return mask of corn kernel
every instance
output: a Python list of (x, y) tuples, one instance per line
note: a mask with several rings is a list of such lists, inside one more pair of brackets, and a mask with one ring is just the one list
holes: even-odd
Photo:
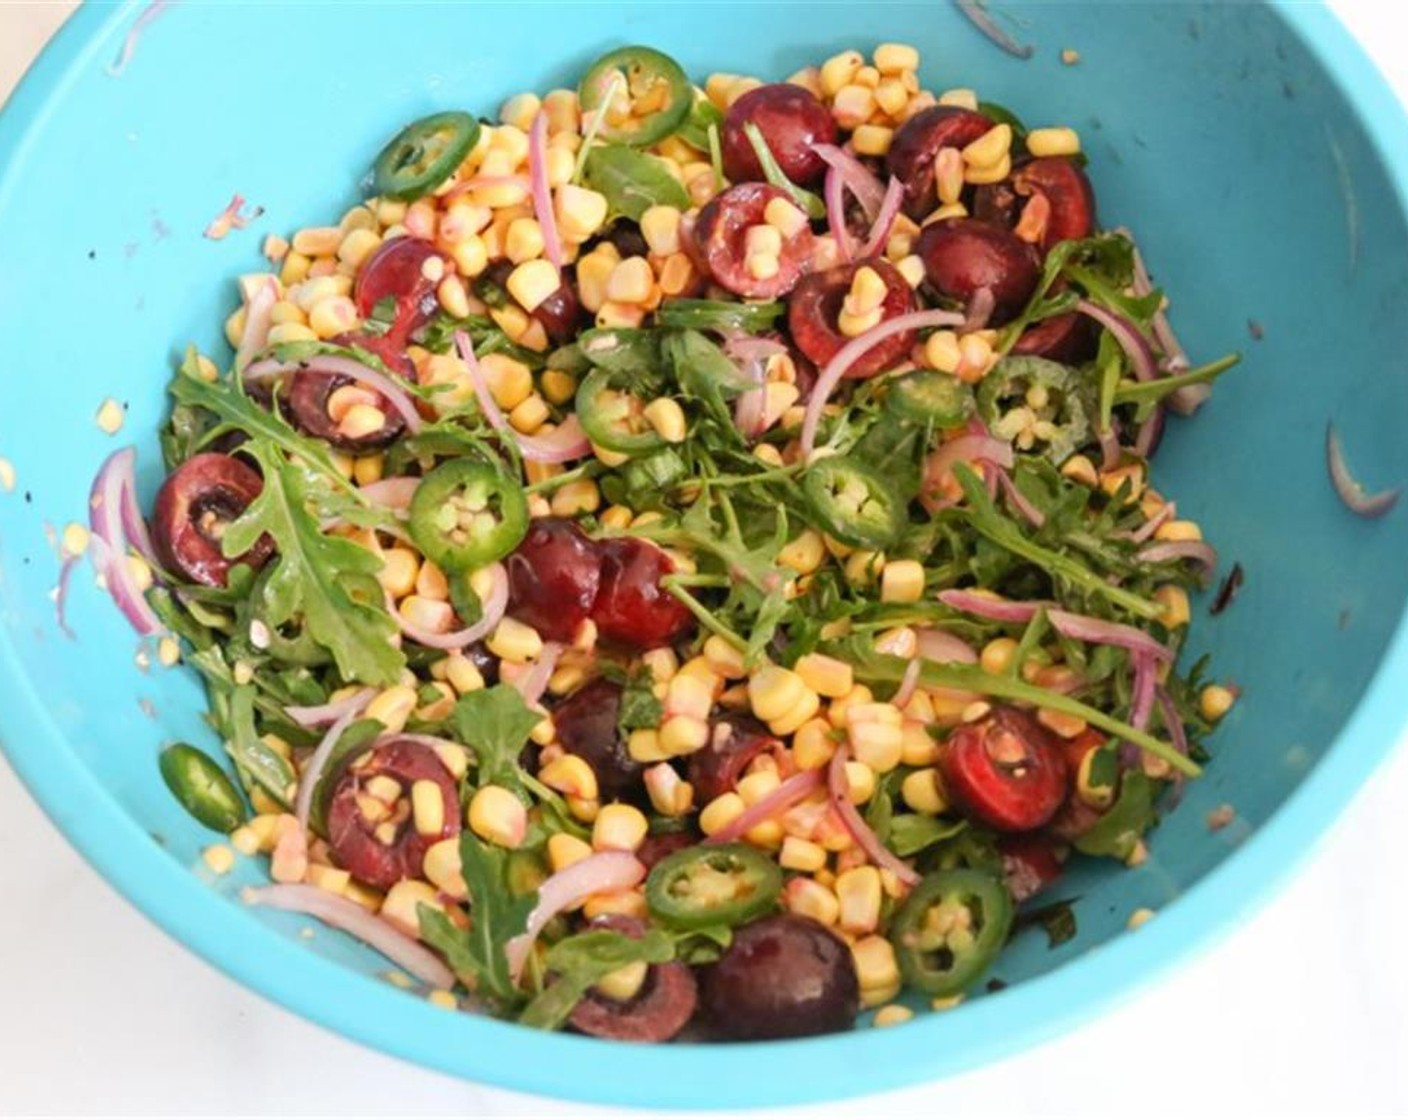
[(578, 243), (585, 241), (600, 229), (606, 218), (608, 206), (605, 196), (598, 192), (568, 183), (556, 191), (555, 208), (560, 235), (567, 241)]
[(814, 872), (820, 870), (826, 865), (828, 854), (821, 846), (808, 840), (793, 836), (786, 836), (783, 841), (778, 858), (779, 865), (786, 869), (805, 872)]
[(1034, 157), (1073, 156), (1082, 151), (1079, 136), (1073, 129), (1062, 127), (1058, 128), (1041, 128), (1030, 130), (1025, 141), (1029, 150)]
[(627, 737), (627, 752), (634, 761), (644, 764), (658, 763), (670, 757), (662, 747), (658, 729), (640, 728), (631, 731)]
[(868, 933), (878, 926), (882, 896), (882, 889), (878, 870), (870, 866), (860, 866), (837, 875), (835, 890), (840, 906), (839, 924), (841, 928), (856, 933)]
[(670, 716), (660, 728), (658, 741), (660, 750), (668, 757), (676, 757), (690, 754), (701, 749), (708, 743), (710, 734), (709, 726), (703, 719), (687, 716)]
[(331, 255), (336, 253), (342, 241), (342, 230), (337, 227), (311, 227), (296, 232), (292, 240), (292, 247), (294, 251), (311, 258)]
[(417, 703), (416, 691), (411, 687), (403, 685), (395, 685), (384, 690), (371, 700), (364, 712), (364, 718), (377, 720), (385, 726), (388, 732), (395, 734), (403, 730), (410, 715)]
[(438, 835), (443, 829), (445, 821), (444, 800), (440, 786), (435, 782), (427, 780), (417, 780), (411, 787), (411, 800), (416, 831), (421, 835), (426, 836)]
[(503, 618), (485, 644), (494, 655), (506, 661), (525, 663), (535, 660), (541, 655), (543, 646), (542, 638), (535, 629), (511, 618)]
[(678, 296), (685, 293), (695, 281), (698, 274), (689, 256), (681, 251), (668, 256), (661, 267), (659, 277), (659, 286), (662, 296)]
[(658, 763), (645, 771), (643, 779), (652, 807), (660, 814), (670, 817), (682, 816), (692, 810), (694, 791), (692, 784), (681, 779), (675, 768), (667, 763)]
[(555, 833), (547, 839), (547, 852), (550, 865), (554, 872), (559, 872), (591, 856), (593, 852), (591, 845), (579, 838), (568, 833)]
[(967, 88), (956, 88), (945, 91), (939, 95), (937, 104), (962, 108), (977, 112), (979, 102), (975, 91)]
[(338, 259), (355, 270), (361, 267), (366, 261), (381, 245), (381, 236), (370, 228), (356, 228), (347, 233), (343, 238), (337, 250)]
[(856, 83), (846, 85), (835, 93), (832, 103), (832, 114), (838, 125), (843, 129), (855, 129), (868, 121), (875, 110), (876, 104), (873, 87)]
[(826, 60), (820, 68), (819, 79), (821, 88), (826, 96), (833, 97), (844, 87), (852, 81), (857, 73), (864, 65), (864, 58), (858, 51), (850, 50), (836, 55)]
[(1159, 620), (1166, 628), (1171, 630), (1187, 625), (1191, 618), (1188, 594), (1182, 587), (1168, 583), (1156, 589), (1153, 596), (1154, 601), (1159, 604), (1162, 609)]
[(795, 672), (807, 687), (826, 698), (837, 698), (847, 695), (852, 689), (854, 682), (853, 668), (849, 663), (825, 655), (813, 653), (802, 656), (797, 662)]
[(876, 69), (883, 75), (899, 74), (908, 71), (917, 71), (920, 60), (919, 51), (912, 46), (904, 44), (887, 43), (877, 46), (873, 54), (873, 58)]
[(510, 849), (518, 847), (526, 837), (527, 825), (526, 809), (514, 794), (506, 788), (495, 785), (485, 785), (473, 795), (467, 814), (467, 824), (475, 834), (486, 841)]
[(913, 1019), (915, 1013), (909, 1008), (900, 1004), (888, 1004), (878, 1009), (872, 1019), (873, 1026), (880, 1028), (900, 1025)]
[(797, 729), (817, 715), (820, 708), (820, 697), (814, 691), (804, 688), (800, 699), (784, 714), (767, 722), (769, 729), (774, 735), (782, 737), (794, 734)]
[(745, 810), (746, 806), (741, 796), (733, 792), (727, 792), (709, 802), (700, 813), (698, 823), (701, 830), (707, 837), (720, 831), (739, 817)]
[(561, 287), (561, 280), (557, 270), (549, 261), (539, 259), (526, 261), (516, 266), (506, 282), (507, 289), (524, 311), (532, 312)]
[(398, 882), (389, 889), (381, 906), (380, 916), (388, 922), (409, 936), (418, 937), (420, 933), (420, 907), (424, 905), (443, 913), (445, 908), (436, 891), (430, 884), (419, 880), (406, 879)]
[(485, 682), (481, 672), (473, 662), (462, 654), (454, 654), (444, 660), (446, 680), (461, 695), (484, 688)]
[(122, 427), (125, 420), (125, 407), (117, 401), (111, 398), (106, 398), (102, 403), (96, 414), (96, 423), (103, 432), (110, 435), (116, 434)]
[(783, 893), (783, 903), (788, 911), (813, 919), (828, 927), (836, 925), (840, 912), (840, 905), (833, 891), (815, 880), (804, 877), (796, 877), (789, 881)]
[(903, 741), (902, 720), (898, 710), (887, 704), (850, 705), (847, 714), (848, 738), (856, 760), (877, 773), (888, 773), (901, 763)]
[(868, 1008), (887, 1003), (900, 992), (901, 979), (894, 948), (888, 940), (878, 935), (870, 935), (857, 940), (851, 947), (856, 972), (859, 983), (862, 1007)]
[(903, 119), (910, 97), (902, 79), (887, 75), (881, 79), (873, 92), (878, 109), (894, 120)]
[(836, 748), (836, 744), (831, 734), (832, 730), (831, 726), (826, 720), (814, 718), (803, 723), (794, 733), (792, 748), (794, 762), (800, 770), (821, 770), (828, 764)]
[(593, 825), (592, 844), (595, 851), (635, 851), (645, 839), (649, 827), (647, 819), (640, 810), (630, 805), (614, 803), (603, 806), (599, 812)]
[(776, 197), (769, 200), (764, 209), (763, 215), (766, 228), (775, 232), (778, 238), (772, 251), (781, 252), (782, 240), (794, 237), (809, 224), (806, 214), (787, 198)]
[(803, 701), (808, 689), (802, 680), (795, 672), (776, 665), (767, 665), (754, 672), (749, 681), (749, 695), (754, 715), (766, 722), (783, 717)]
[(650, 251), (654, 255), (664, 257), (681, 251), (679, 232), (681, 212), (677, 207), (666, 205), (653, 205), (646, 209), (640, 218), (640, 229)]
[(1217, 722), (1227, 715), (1237, 700), (1237, 692), (1222, 685), (1208, 685), (1200, 692), (1199, 699), (1200, 713), (1211, 722)]
[(227, 846), (223, 844), (217, 844), (206, 847), (202, 852), (202, 859), (210, 871), (217, 876), (223, 876), (233, 869), (235, 862), (234, 852)]
[(937, 815), (945, 812), (948, 806), (939, 778), (938, 771), (930, 767), (914, 771), (906, 776), (901, 784), (901, 796), (906, 804), (917, 812), (930, 815)]
[(916, 603), (923, 597), (925, 578), (923, 566), (916, 560), (887, 561), (882, 571), (881, 582), (881, 601), (892, 603)]
[(636, 889), (595, 895), (588, 899), (582, 908), (582, 915), (589, 922), (604, 916), (615, 915), (644, 919), (648, 914), (648, 908), (642, 891)]
[(807, 529), (789, 542), (778, 553), (778, 564), (803, 575), (810, 574), (819, 568), (825, 557), (825, 545), (820, 535), (813, 530)]
[(894, 135), (894, 130), (883, 125), (863, 124), (855, 129), (852, 136), (852, 142), (857, 154), (875, 157), (883, 157), (889, 151)]
[(853, 804), (864, 804), (873, 796), (876, 785), (876, 774), (870, 767), (858, 761), (850, 760), (845, 765), (848, 795)]

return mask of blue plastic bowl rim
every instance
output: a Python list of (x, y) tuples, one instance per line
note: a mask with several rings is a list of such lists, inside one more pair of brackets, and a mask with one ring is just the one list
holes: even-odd
[[(897, 1028), (767, 1044), (639, 1047), (525, 1029), (466, 1014), (451, 1019), (427, 1002), (318, 956), (297, 939), (271, 935), (240, 907), (209, 889), (161, 850), (79, 762), (36, 693), (12, 634), (0, 633), (0, 725), (5, 751), (26, 786), (67, 838), (106, 879), (162, 929), (225, 973), (283, 1007), (376, 1049), (449, 1073), (521, 1091), (581, 1101), (652, 1107), (715, 1108), (783, 1105), (856, 1096), (934, 1079), (995, 1060), (1077, 1025), (1141, 988), (1227, 932), (1290, 877), (1392, 749), (1408, 718), (1408, 618), (1405, 614), (1360, 701), (1325, 755), (1268, 821), (1137, 935), (1117, 936), (1051, 972), (975, 1002), (956, 1015), (926, 1015)], [(1272, 4), (1273, 9), (1345, 93), (1390, 177), (1401, 208), (1408, 213), (1408, 119), (1387, 83), (1338, 20), (1321, 5)], [(35, 61), (0, 116), (0, 202), (57, 95), (116, 40), (140, 0), (116, 6), (87, 4), (73, 15)]]

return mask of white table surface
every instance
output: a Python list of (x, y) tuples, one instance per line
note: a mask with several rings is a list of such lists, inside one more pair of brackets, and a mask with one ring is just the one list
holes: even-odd
[[(1260, 914), (1215, 949), (1115, 1012), (1035, 1051), (941, 1083), (827, 1108), (794, 1111), (813, 1120), (855, 1115), (921, 1116), (1408, 1115), (1408, 900), (1403, 869), (1408, 843), (1408, 750), (1400, 749), (1294, 883)], [(374, 1053), (290, 1015), (234, 984), (169, 939), (117, 896), (64, 842), (0, 760), (0, 1115), (582, 1116), (611, 1114), (459, 1082)], [(1387, 1), (1334, 4), (1408, 101), (1408, 20)], [(0, 99), (71, 5), (0, 0)]]

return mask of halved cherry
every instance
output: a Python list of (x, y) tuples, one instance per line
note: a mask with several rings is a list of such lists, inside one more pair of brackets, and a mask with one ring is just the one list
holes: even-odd
[(789, 196), (780, 189), (763, 183), (742, 183), (726, 189), (702, 208), (693, 227), (692, 235), (700, 262), (716, 283), (736, 294), (749, 299), (776, 299), (788, 293), (811, 264), (815, 238), (807, 225), (783, 241), (782, 249), (777, 259), (777, 271), (769, 276), (758, 277), (750, 270), (745, 247), (747, 229), (764, 223), (764, 211), (769, 201), (778, 198), (790, 201)]
[(436, 292), (437, 282), (426, 275), (426, 265), (432, 258), (444, 258), (430, 243), (412, 237), (399, 237), (383, 243), (360, 268), (354, 286), (354, 298), (359, 314), (365, 319), (382, 300), (389, 298), (395, 301), (395, 316), (388, 335), (400, 343), (433, 316), (437, 307)]
[(1024, 200), (1040, 194), (1049, 202), (1050, 210), (1041, 244), (1044, 253), (1061, 241), (1089, 237), (1096, 229), (1096, 206), (1094, 193), (1089, 180), (1081, 168), (1069, 159), (1058, 157), (1047, 157), (1033, 160), (1017, 168), (1012, 175), (1013, 188)]
[(1094, 356), (1097, 338), (1090, 319), (1075, 311), (1041, 321), (1024, 331), (1013, 347), (1014, 354), (1042, 357), (1066, 364), (1077, 365)]
[(1025, 711), (999, 705), (983, 721), (961, 725), (951, 735), (941, 751), (941, 767), (945, 788), (966, 814), (993, 828), (1005, 832), (1027, 832), (1047, 824), (1060, 807), (1068, 791), (1068, 770), (1062, 751), (1054, 736)]
[[(574, 1029), (595, 1037), (634, 1042), (662, 1042), (671, 1039), (685, 1027), (693, 1016), (698, 1003), (697, 983), (689, 966), (678, 961), (648, 966), (641, 987), (627, 1000), (618, 1000), (595, 988), (590, 989), (572, 1012), (569, 1023)], [(634, 939), (643, 937), (645, 927), (638, 919), (616, 915), (596, 919), (588, 928), (614, 930)]]
[(510, 586), (509, 613), (518, 620), (532, 626), (546, 639), (571, 643), (583, 622), (588, 618), (597, 599), (601, 578), (601, 556), (597, 548), (572, 521), (560, 518), (540, 518), (532, 520), (527, 534), (514, 553), (505, 560)]
[(1022, 833), (1002, 837), (997, 846), (1002, 857), (1002, 868), (1010, 892), (1018, 904), (1034, 896), (1059, 879), (1064, 871), (1063, 863), (1058, 856), (1052, 839), (1039, 833)]
[[(358, 385), (350, 376), (303, 369), (294, 373), (288, 389), (287, 404), (290, 417), (296, 427), (307, 434), (324, 440), (337, 449), (356, 454), (378, 450), (391, 442), (404, 430), (405, 421), (374, 388)], [(347, 388), (354, 392), (358, 403), (377, 408), (383, 416), (381, 427), (373, 431), (360, 434), (349, 434), (339, 419), (334, 419), (333, 410), (338, 404), (337, 392)]]
[(273, 541), (263, 535), (252, 549), (235, 559), (225, 557), (221, 542), (226, 530), (262, 492), (262, 478), (249, 464), (228, 454), (205, 452), (188, 459), (166, 478), (156, 497), (152, 526), (153, 543), (163, 564), (191, 582), (219, 588), (226, 584), (230, 568), (239, 562), (257, 568), (263, 565), (273, 551)]
[(660, 586), (660, 581), (674, 571), (674, 563), (660, 548), (645, 540), (624, 537), (599, 541), (600, 585), (590, 613), (601, 639), (642, 649), (665, 645), (682, 636), (693, 625), (693, 617), (681, 602)]
[(708, 744), (688, 756), (688, 779), (694, 788), (697, 802), (701, 805), (735, 789), (750, 764), (761, 755), (781, 747), (780, 741), (769, 733), (765, 727), (749, 716), (728, 716), (715, 723)]
[(956, 218), (931, 223), (923, 227), (916, 241), (915, 250), (924, 264), (927, 280), (941, 295), (968, 305), (980, 290), (986, 288), (992, 293), (995, 303), (989, 325), (999, 326), (1018, 314), (1030, 298), (1040, 278), (1040, 261), (1034, 248), (1003, 227), (974, 219)]
[(622, 692), (622, 686), (604, 678), (598, 678), (559, 703), (553, 710), (553, 722), (560, 743), (565, 751), (585, 760), (596, 775), (601, 800), (635, 800), (641, 793), (642, 765), (631, 757), (618, 725)]
[(934, 183), (934, 161), (941, 149), (947, 147), (962, 149), (993, 128), (993, 121), (981, 113), (953, 106), (934, 106), (914, 114), (897, 129), (886, 157), (887, 168), (905, 187), (905, 212), (917, 219), (933, 210), (938, 204)]
[[(838, 329), (838, 317), (856, 274), (864, 267), (872, 269), (885, 284), (886, 292), (881, 308), (881, 322), (915, 310), (913, 291), (898, 270), (887, 260), (876, 257), (841, 265), (801, 277), (794, 290), (788, 304), (788, 325), (794, 341), (803, 354), (818, 366), (824, 366), (851, 339)], [(889, 337), (870, 349), (847, 370), (846, 378), (864, 380), (890, 368), (906, 358), (916, 338), (916, 331), (904, 331)]]
[(636, 851), (636, 858), (648, 869), (675, 852), (698, 845), (704, 837), (692, 828), (682, 828), (672, 832), (653, 832), (649, 834)]
[[(335, 777), (326, 814), (328, 842), (337, 863), (357, 879), (384, 890), (403, 879), (421, 877), (426, 852), (438, 842), (458, 835), (461, 816), (457, 782), (432, 748), (417, 742), (397, 738), (351, 759)], [(440, 829), (428, 834), (420, 832), (411, 803), (412, 791), (418, 783), (430, 783), (438, 794), (442, 809)]]
[(824, 104), (810, 91), (789, 83), (775, 83), (752, 89), (733, 102), (725, 117), (721, 134), (721, 148), (725, 174), (731, 182), (761, 181), (766, 177), (744, 127), (750, 122), (757, 126), (783, 173), (793, 182), (802, 186), (813, 186), (823, 178), (827, 165), (815, 152), (813, 146), (818, 143), (835, 144), (839, 135), (836, 122)]

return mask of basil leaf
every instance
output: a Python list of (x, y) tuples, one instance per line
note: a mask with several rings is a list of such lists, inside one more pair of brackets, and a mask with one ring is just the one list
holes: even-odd
[(682, 210), (689, 209), (690, 199), (684, 188), (670, 173), (660, 159), (624, 145), (607, 144), (590, 149), (584, 164), (584, 180), (587, 185), (605, 196), (611, 212), (638, 221), (647, 209), (656, 205), (670, 205)]

